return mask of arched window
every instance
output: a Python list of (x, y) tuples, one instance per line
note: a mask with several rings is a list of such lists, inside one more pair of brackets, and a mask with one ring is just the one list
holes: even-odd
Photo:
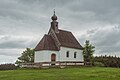
[(69, 57), (69, 51), (66, 52), (66, 57)]
[(74, 52), (74, 58), (78, 57), (76, 56), (77, 54), (76, 53), (78, 52)]

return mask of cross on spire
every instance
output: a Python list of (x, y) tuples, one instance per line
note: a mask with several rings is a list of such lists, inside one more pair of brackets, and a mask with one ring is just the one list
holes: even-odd
[(54, 10), (54, 15), (55, 13), (55, 8)]

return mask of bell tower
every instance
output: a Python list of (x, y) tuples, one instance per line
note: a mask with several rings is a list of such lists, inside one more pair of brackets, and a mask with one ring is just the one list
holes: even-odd
[(56, 32), (54, 33), (59, 33), (58, 26), (58, 22), (55, 20), (57, 20), (57, 16), (55, 15), (55, 11), (54, 9), (54, 13), (52, 17), (51, 16), (52, 21), (51, 24), (51, 28)]

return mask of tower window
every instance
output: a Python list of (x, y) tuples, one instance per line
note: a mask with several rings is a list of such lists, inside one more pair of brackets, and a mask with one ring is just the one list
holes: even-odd
[(74, 58), (76, 58), (76, 53), (78, 52), (74, 52)]
[(58, 26), (56, 23), (56, 28)]
[(69, 51), (66, 52), (66, 57), (69, 57)]

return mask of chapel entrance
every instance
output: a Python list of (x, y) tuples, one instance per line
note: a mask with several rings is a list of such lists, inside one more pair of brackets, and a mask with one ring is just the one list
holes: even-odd
[(56, 58), (56, 54), (51, 54), (51, 65), (55, 65)]

